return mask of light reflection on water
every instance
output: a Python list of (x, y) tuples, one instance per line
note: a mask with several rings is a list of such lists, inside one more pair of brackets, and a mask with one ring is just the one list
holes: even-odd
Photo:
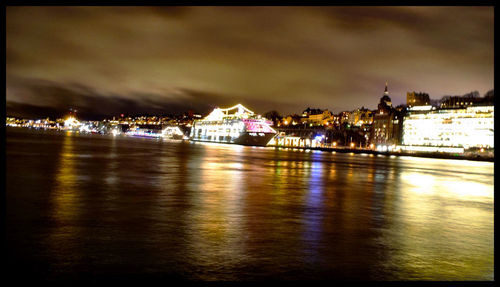
[(286, 279), (453, 280), (493, 280), (493, 163), (404, 157), (371, 157), (338, 153), (290, 151), (229, 145), (189, 143), (120, 137), (90, 136), (73, 134), (9, 132), (7, 138), (7, 232), (12, 254), (20, 264), (55, 279), (62, 274), (167, 274), (189, 279), (213, 280)]

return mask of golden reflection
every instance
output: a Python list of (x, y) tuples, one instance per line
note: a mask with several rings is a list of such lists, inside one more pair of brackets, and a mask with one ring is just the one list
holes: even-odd
[(486, 197), (493, 198), (493, 194), (494, 192), (493, 188), (489, 185), (482, 183), (477, 182), (461, 181), (440, 180), (439, 185), (446, 195), (453, 197), (457, 196), (464, 199), (470, 198), (481, 197)]
[(160, 154), (158, 155), (155, 170), (158, 170), (159, 174), (151, 178), (152, 184), (157, 187), (160, 192), (162, 201), (165, 200), (171, 187), (176, 186), (180, 176), (181, 176), (180, 169), (180, 165), (181, 163), (179, 157), (175, 157), (170, 154), (173, 152), (165, 148), (160, 148)]
[(117, 166), (117, 162), (116, 145), (116, 141), (117, 141), (115, 137), (111, 137), (111, 148), (110, 152), (108, 156), (109, 158), (107, 168), (107, 172), (104, 178), (104, 179), (108, 186), (108, 188), (113, 188), (117, 182), (117, 171), (116, 173)]
[(349, 168), (348, 166), (347, 174), (350, 180), (352, 180), (352, 178), (354, 174), (354, 168), (352, 164), (350, 162), (349, 164)]
[(449, 177), (444, 177), (418, 172), (405, 172), (401, 174), (404, 186), (413, 192), (430, 195), (435, 193), (440, 196), (470, 198), (477, 197), (493, 197), (493, 189), (491, 188), (492, 184), (487, 184), (479, 182), (463, 180), (461, 178), (457, 178), (454, 180), (449, 180)]
[[(393, 248), (387, 260), (387, 264), (397, 266), (401, 269), (400, 278), (411, 278), (415, 276), (423, 280), (454, 280), (458, 279), (475, 280), (493, 279), (493, 244), (494, 240), (493, 231), (493, 184), (491, 176), (491, 183), (483, 182), (492, 171), (493, 165), (489, 165), (491, 170), (483, 170), (484, 174), (470, 173), (468, 162), (445, 162), (421, 160), (412, 161), (412, 167), (423, 170), (422, 172), (410, 171), (400, 172), (398, 198), (393, 212), (395, 216), (391, 227), (395, 232), (385, 234), (383, 241), (390, 242)], [(429, 169), (434, 170), (440, 163), (442, 171), (448, 169), (446, 173), (431, 173)]]
[(74, 135), (67, 133), (64, 138), (55, 176), (55, 183), (51, 194), (52, 208), (50, 213), (53, 219), (56, 224), (49, 234), (46, 238), (47, 244), (51, 250), (61, 250), (55, 255), (58, 262), (66, 262), (68, 253), (74, 256), (80, 256), (74, 253), (78, 251), (72, 247), (77, 242), (79, 229), (75, 222), (78, 218), (80, 212), (76, 170), (77, 157), (74, 153)]
[(374, 180), (375, 168), (374, 170), (373, 165), (369, 165), (368, 168), (367, 175), (368, 181), (371, 185), (372, 184)]
[(404, 185), (412, 191), (423, 194), (429, 194), (434, 192), (434, 188), (435, 176), (417, 172), (404, 172), (401, 176)]
[(336, 169), (335, 163), (334, 165), (332, 162), (331, 167), (329, 171), (329, 177), (332, 176), (332, 178), (330, 179), (335, 180), (336, 178), (336, 174), (337, 176)]
[(193, 224), (191, 244), (198, 254), (197, 257), (205, 254), (208, 249), (212, 262), (223, 262), (227, 264), (238, 261), (240, 256), (244, 249), (243, 243), (240, 239), (242, 234), (242, 225), (241, 218), (245, 188), (243, 181), (244, 173), (250, 172), (244, 170), (245, 166), (242, 162), (232, 161), (227, 161), (226, 157), (235, 160), (240, 159), (243, 152), (248, 152), (242, 147), (236, 146), (220, 149), (213, 147), (206, 150), (206, 159), (201, 163), (200, 182), (198, 193), (195, 199), (197, 208), (191, 215)]
[(64, 139), (58, 165), (58, 168), (56, 172), (54, 189), (52, 194), (54, 203), (54, 216), (57, 217), (58, 221), (67, 221), (74, 218), (78, 209), (76, 205), (77, 201), (77, 193), (75, 167), (77, 159), (74, 153), (73, 135), (67, 133)]

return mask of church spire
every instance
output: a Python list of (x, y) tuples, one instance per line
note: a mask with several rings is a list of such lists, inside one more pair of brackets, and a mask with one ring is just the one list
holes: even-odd
[(388, 83), (386, 80), (384, 95), (388, 95)]

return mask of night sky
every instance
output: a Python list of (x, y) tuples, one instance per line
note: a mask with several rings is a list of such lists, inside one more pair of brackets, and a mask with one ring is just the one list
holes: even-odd
[(405, 103), (407, 91), (426, 91), (433, 100), (446, 95), (460, 95), (477, 90), (481, 95), (494, 88), (494, 7), (6, 7), (6, 92), (7, 116), (63, 116), (71, 108), (77, 108), (83, 117), (96, 118), (123, 113), (136, 114), (144, 113), (155, 114), (182, 113), (190, 109), (204, 114), (217, 106), (222, 107), (242, 103), (259, 114), (275, 109), (283, 114), (300, 113), (307, 107), (328, 109), (336, 113), (361, 107), (375, 109), (384, 90), (385, 81), (389, 81), (389, 92), (394, 105)]

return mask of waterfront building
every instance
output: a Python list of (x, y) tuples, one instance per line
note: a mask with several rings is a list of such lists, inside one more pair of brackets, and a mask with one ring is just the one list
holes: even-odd
[(321, 146), (321, 141), (325, 137), (315, 138), (306, 137), (291, 135), (287, 135), (283, 132), (271, 139), (271, 141), (267, 144), (270, 146), (286, 147), (295, 148), (312, 148)]
[(430, 106), (415, 107), (409, 110), (404, 119), (402, 144), (406, 146), (437, 147), (458, 147), (466, 149), (494, 148), (494, 105), (488, 106), (475, 106), (463, 108), (443, 108), (437, 109)]

